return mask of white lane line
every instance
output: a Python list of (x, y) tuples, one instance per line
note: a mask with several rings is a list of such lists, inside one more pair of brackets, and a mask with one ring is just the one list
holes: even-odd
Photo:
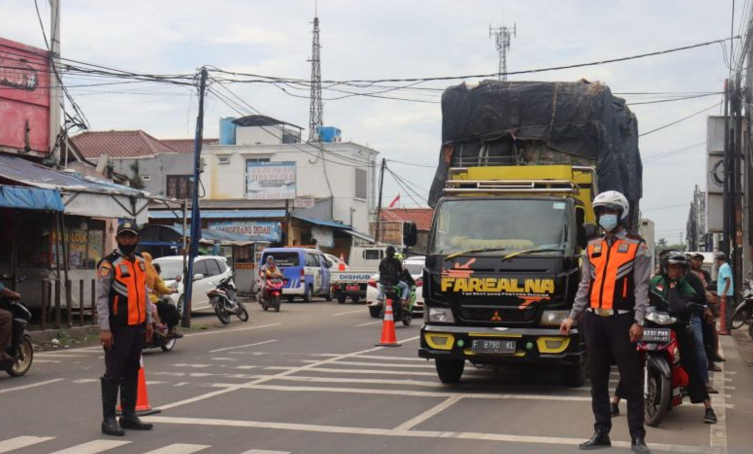
[[(207, 393), (197, 396), (168, 404), (159, 407), (160, 410), (165, 410), (192, 403), (200, 401), (241, 389), (245, 386), (253, 386), (273, 380), (275, 378), (284, 377), (299, 372), (312, 369), (320, 365), (330, 364), (339, 360), (350, 358), (362, 354), (378, 351), (389, 347), (374, 347), (369, 349), (349, 353), (323, 360), (318, 363), (313, 363), (285, 371), (267, 378), (256, 379), (234, 387), (230, 387)], [(415, 336), (402, 341), (406, 343), (420, 339), (420, 336)]]
[(145, 454), (190, 454), (212, 447), (209, 445), (185, 444), (173, 444), (144, 453)]
[(189, 382), (179, 382), (174, 385), (174, 387), (179, 387), (183, 386), (188, 385), (191, 383)]
[(357, 309), (359, 310), (355, 310), (333, 314), (333, 316), (339, 316), (356, 313), (363, 313), (367, 312), (362, 309)]
[(235, 358), (221, 357), (215, 357), (210, 359), (213, 361), (230, 362), (236, 362), (239, 360)]
[(58, 378), (32, 384), (10, 388), (0, 390), (0, 394), (32, 388), (47, 385), (53, 383), (59, 382), (65, 380), (61, 378)]
[[(376, 374), (383, 375), (408, 375), (429, 376), (436, 377), (437, 373), (433, 372), (399, 371), (368, 369), (345, 369), (329, 368), (312, 367), (310, 368), (304, 369), (317, 372), (322, 372), (346, 374), (365, 374), (372, 375)], [(266, 370), (284, 370), (291, 371), (292, 374), (300, 368), (280, 366), (269, 366), (263, 368)], [(320, 363), (315, 363), (310, 365), (313, 366)]]
[(395, 428), (396, 431), (406, 431), (410, 430), (445, 410), (461, 400), (463, 398), (459, 396), (452, 396), (441, 403), (433, 407), (400, 425)]
[(413, 357), (403, 357), (389, 356), (367, 355), (359, 355), (354, 358), (361, 359), (371, 359), (386, 360), (393, 361), (391, 360), (417, 362), (428, 363), (429, 361), (425, 359), (421, 358)]
[(50, 454), (95, 454), (122, 446), (131, 443), (130, 441), (99, 440), (98, 440), (88, 442), (52, 453)]
[[(400, 430), (363, 427), (351, 427), (255, 421), (249, 421), (214, 419), (186, 418), (161, 416), (148, 416), (141, 419), (158, 424), (196, 425), (228, 427), (269, 429), (337, 434), (436, 439), (437, 438), (504, 442), (575, 446), (582, 443), (583, 439), (577, 438), (526, 436), (520, 435), (489, 433), (429, 431), (425, 430)], [(665, 451), (704, 454), (718, 452), (712, 448), (696, 446), (674, 445), (651, 443), (650, 448), (659, 451)], [(612, 441), (612, 447), (629, 448), (631, 443), (622, 441)]]
[(290, 454), (290, 452), (286, 451), (280, 451), (264, 450), (260, 450), (253, 449), (246, 451), (241, 454)]
[(14, 450), (23, 448), (37, 444), (43, 442), (54, 439), (54, 437), (21, 436), (16, 437), (2, 441), (0, 441), (0, 454), (9, 452)]
[(237, 346), (222, 348), (208, 351), (210, 352), (208, 353), (214, 353), (231, 350), (251, 347), (261, 345), (277, 342), (279, 340), (273, 339), (269, 340), (255, 343)]
[(363, 327), (380, 323), (382, 323), (381, 319), (376, 321), (374, 321), (355, 325), (355, 327)]
[(75, 384), (85, 384), (99, 382), (101, 381), (98, 379), (77, 379), (72, 381)]
[[(381, 367), (404, 368), (426, 368), (433, 369), (436, 367), (433, 365), (419, 364), (402, 364), (388, 363), (366, 362), (342, 361), (338, 361), (333, 364), (336, 365), (364, 366)], [(318, 361), (314, 360), (304, 360), (301, 362), (308, 363), (314, 363)]]
[(174, 366), (172, 367), (176, 367), (197, 368), (206, 368), (213, 367), (213, 365), (211, 364), (195, 364), (181, 363), (177, 363), (172, 365)]
[(257, 326), (247, 327), (242, 328), (222, 329), (198, 333), (192, 333), (184, 334), (184, 338), (192, 337), (208, 335), (228, 333), (230, 332), (245, 331), (265, 328), (270, 327), (278, 326), (283, 325), (280, 323), (276, 323), (272, 324), (262, 325)]
[[(276, 381), (286, 381), (301, 382), (322, 383), (373, 384), (389, 385), (412, 386), (440, 388), (441, 384), (436, 381), (397, 380), (374, 379), (339, 378), (300, 376), (287, 376), (273, 379)], [(249, 378), (263, 378), (269, 376), (259, 375), (254, 375)]]
[(243, 370), (248, 370), (257, 368), (259, 366), (249, 365), (246, 365), (242, 366), (237, 366), (236, 369)]
[(36, 357), (34, 360), (34, 363), (52, 363), (57, 364), (63, 362), (59, 360), (37, 359)]
[[(719, 391), (719, 395), (713, 395), (712, 400), (717, 417), (717, 423), (710, 425), (710, 446), (717, 449), (722, 454), (726, 454), (728, 450), (727, 428), (726, 419), (726, 380), (723, 374), (714, 374), (713, 381), (713, 387)], [(720, 335), (719, 350), (719, 354), (724, 356), (722, 337)]]
[(86, 355), (76, 354), (72, 354), (68, 352), (61, 352), (59, 353), (52, 352), (48, 353), (34, 353), (35, 360), (37, 358), (44, 358), (48, 357), (53, 358), (84, 358), (88, 356)]

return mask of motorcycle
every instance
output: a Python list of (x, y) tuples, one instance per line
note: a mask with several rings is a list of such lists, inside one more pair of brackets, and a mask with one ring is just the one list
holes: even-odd
[(207, 294), (210, 298), (210, 303), (214, 309), (219, 320), (224, 324), (230, 324), (230, 315), (236, 315), (242, 322), (248, 322), (249, 315), (243, 304), (237, 298), (237, 293), (232, 282), (233, 276), (229, 276), (221, 281), (215, 288), (208, 291)]
[[(177, 339), (168, 335), (167, 327), (159, 328), (155, 322), (152, 340), (149, 342), (145, 342), (143, 346), (143, 350), (159, 348), (164, 352), (172, 351), (176, 344)], [(159, 304), (172, 304), (168, 296), (164, 296)]]
[(27, 373), (31, 367), (34, 355), (34, 351), (30, 336), (26, 330), (26, 328), (31, 319), (31, 313), (21, 300), (9, 300), (4, 298), (0, 300), (0, 308), (12, 313), (13, 318), (11, 344), (6, 353), (14, 358), (14, 362), (6, 361), (0, 361), (0, 369), (13, 377), (21, 376)]
[[(743, 294), (743, 300), (735, 309), (732, 316), (732, 328), (735, 329), (741, 328), (744, 324), (753, 325), (753, 280), (748, 282), (748, 288)], [(753, 330), (749, 329), (749, 332), (753, 333)]]
[[(409, 298), (408, 298), (406, 307), (403, 307), (400, 301), (400, 287), (389, 285), (383, 285), (384, 288), (385, 298), (392, 301), (393, 315), (395, 323), (402, 322), (404, 326), (409, 326), (412, 321), (412, 316), (413, 306), (416, 300), (416, 286), (411, 286)], [(380, 314), (380, 318), (384, 319), (385, 307), (382, 307)]]
[(275, 277), (271, 278), (266, 278), (266, 284), (264, 292), (259, 302), (263, 310), (266, 311), (271, 308), (276, 312), (280, 311), (282, 288), (287, 283), (287, 279), (279, 277)]

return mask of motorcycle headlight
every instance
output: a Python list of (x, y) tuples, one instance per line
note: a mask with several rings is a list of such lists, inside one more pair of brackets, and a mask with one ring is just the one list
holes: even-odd
[(428, 315), (426, 320), (430, 323), (454, 323), (454, 318), (452, 312), (450, 308), (441, 308), (433, 307), (428, 309), (427, 313)]
[(568, 310), (551, 310), (547, 311), (542, 312), (540, 324), (543, 326), (560, 326), (563, 321), (567, 319), (569, 312)]

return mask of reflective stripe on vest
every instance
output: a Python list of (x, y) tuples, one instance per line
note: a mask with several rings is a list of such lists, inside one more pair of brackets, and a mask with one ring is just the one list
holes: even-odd
[(134, 262), (121, 258), (115, 262), (113, 267), (115, 272), (113, 278), (111, 304), (112, 309), (111, 314), (121, 321), (130, 326), (139, 325), (145, 323), (146, 319), (145, 288), (146, 290), (146, 268), (143, 260), (137, 257)]
[(588, 256), (593, 269), (591, 286), (589, 290), (590, 302), (590, 307), (597, 308), (628, 310), (634, 307), (633, 280), (633, 268), (637, 252), (641, 241), (627, 237), (623, 239), (616, 239), (610, 248), (605, 238), (590, 242), (588, 248)]

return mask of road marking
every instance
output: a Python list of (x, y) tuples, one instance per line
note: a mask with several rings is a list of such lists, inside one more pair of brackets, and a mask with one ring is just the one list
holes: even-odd
[[(507, 434), (463, 432), (452, 432), (417, 430), (400, 430), (365, 427), (353, 427), (269, 422), (214, 419), (187, 418), (160, 416), (148, 416), (141, 419), (151, 422), (161, 424), (196, 425), (227, 427), (269, 429), (338, 434), (417, 438), (439, 438), (484, 441), (505, 442), (575, 446), (582, 443), (583, 439), (577, 438), (527, 436)], [(655, 450), (664, 451), (705, 454), (719, 452), (707, 447), (651, 443), (650, 447)], [(620, 441), (612, 441), (612, 447), (630, 448), (630, 442)]]
[[(319, 363), (314, 363), (294, 368), (266, 378), (262, 378), (250, 381), (243, 384), (237, 385), (190, 398), (164, 405), (158, 408), (161, 410), (165, 410), (207, 399), (232, 392), (236, 390), (242, 389), (246, 386), (251, 386), (256, 385), (270, 381), (275, 378), (284, 377), (299, 372), (312, 369), (318, 366), (332, 363), (340, 360), (357, 356), (357, 355), (369, 353), (381, 350), (388, 347), (374, 347), (368, 349), (345, 354), (320, 361)], [(406, 343), (420, 339), (420, 336), (415, 336), (402, 341)]]
[(290, 454), (290, 452), (286, 451), (280, 451), (264, 450), (260, 450), (253, 449), (246, 451), (241, 454)]
[(173, 444), (144, 453), (145, 454), (189, 454), (193, 453), (212, 447), (208, 445), (186, 444), (179, 444)]
[(44, 357), (67, 358), (83, 358), (87, 355), (73, 354), (67, 351), (62, 352), (51, 352), (35, 353), (35, 358)]
[(78, 380), (73, 380), (73, 383), (76, 384), (82, 384), (100, 382), (100, 380), (98, 379), (76, 379)]
[(333, 314), (333, 316), (339, 316), (356, 313), (361, 313), (366, 312), (362, 309), (357, 309), (359, 310), (355, 310)]
[[(401, 364), (387, 363), (365, 362), (343, 361), (338, 361), (333, 365), (340, 365), (363, 366), (382, 367), (405, 368), (428, 368), (433, 369), (436, 367), (433, 365), (419, 364)], [(304, 360), (302, 362), (307, 363), (311, 363), (318, 362), (315, 360)]]
[(9, 452), (14, 450), (23, 448), (37, 444), (43, 442), (54, 439), (54, 437), (47, 437), (25, 436), (19, 436), (17, 437), (2, 441), (0, 441), (0, 454)]
[(211, 364), (195, 364), (181, 363), (177, 363), (172, 365), (175, 367), (179, 367), (198, 368), (204, 368), (213, 367), (213, 365)]
[(380, 323), (382, 323), (381, 319), (376, 321), (374, 321), (355, 325), (355, 327), (363, 327)]
[(432, 408), (401, 424), (394, 429), (397, 431), (405, 431), (410, 430), (445, 410), (461, 400), (463, 398), (459, 396), (453, 396)]
[[(365, 370), (363, 369), (347, 369), (325, 368), (313, 367), (305, 370), (309, 370), (319, 372), (324, 372), (346, 374), (367, 374), (372, 375), (376, 374), (383, 375), (411, 375), (430, 376), (434, 377), (438, 374), (434, 372), (399, 371), (380, 370), (372, 369)], [(286, 370), (291, 371), (292, 374), (300, 368), (293, 367), (277, 366), (264, 367), (265, 370)]]
[(130, 441), (99, 440), (98, 440), (96, 440), (85, 443), (76, 446), (51, 453), (52, 454), (95, 454), (122, 446), (131, 443)]
[(55, 360), (39, 359), (35, 358), (34, 361), (34, 363), (56, 363), (54, 364), (61, 363), (61, 361), (59, 360)]
[[(710, 446), (717, 449), (721, 454), (726, 454), (728, 450), (726, 415), (726, 386), (724, 374), (714, 374), (713, 381), (713, 386), (719, 391), (719, 395), (713, 395), (713, 406), (716, 407), (717, 423), (710, 425)], [(719, 354), (723, 356), (724, 353), (722, 344), (723, 344), (721, 335), (718, 348)]]
[(53, 383), (59, 382), (65, 380), (61, 378), (58, 378), (32, 384), (10, 388), (0, 390), (0, 394), (32, 388), (42, 386)]
[(258, 367), (259, 366), (249, 365), (245, 365), (243, 366), (237, 366), (236, 369), (243, 370), (248, 370), (253, 369)]
[(275, 323), (271, 324), (263, 325), (249, 327), (239, 328), (225, 329), (221, 329), (199, 333), (194, 333), (184, 334), (184, 338), (192, 337), (222, 333), (227, 333), (231, 332), (244, 331), (259, 329), (270, 327), (278, 326), (283, 325), (280, 323)]
[(213, 357), (215, 358), (211, 358), (211, 360), (215, 361), (232, 362), (236, 362), (239, 360), (235, 358), (221, 357)]
[(278, 340), (273, 339), (271, 340), (265, 341), (249, 344), (231, 347), (222, 348), (213, 350), (210, 350), (209, 353), (215, 353), (223, 351), (233, 350), (235, 349), (246, 348), (261, 345), (277, 342)]
[(390, 360), (409, 361), (413, 362), (417, 362), (428, 363), (428, 360), (422, 358), (410, 357), (399, 357), (389, 356), (367, 355), (360, 355), (355, 358), (362, 359), (369, 359)]
[(191, 383), (189, 382), (179, 382), (174, 385), (174, 387), (179, 387), (183, 386), (188, 385)]
[[(418, 386), (425, 387), (440, 388), (441, 384), (436, 381), (397, 380), (375, 379), (336, 378), (303, 376), (287, 376), (273, 379), (277, 381), (312, 382), (317, 383), (345, 383), (354, 384), (358, 383), (363, 384), (381, 384), (407, 386)], [(269, 376), (259, 375), (254, 375), (253, 378), (263, 378)]]

